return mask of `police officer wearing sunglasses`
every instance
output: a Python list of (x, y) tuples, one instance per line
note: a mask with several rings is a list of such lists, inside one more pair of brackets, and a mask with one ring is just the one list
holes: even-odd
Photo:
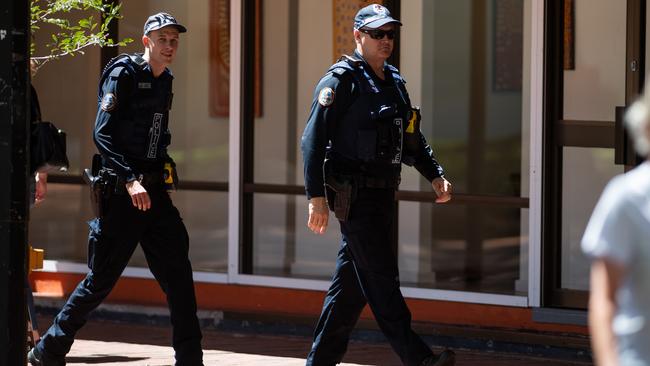
[(356, 14), (353, 32), (357, 47), (353, 55), (343, 57), (331, 67), (316, 87), (310, 114), (302, 139), (306, 190), (309, 201), (309, 229), (318, 234), (323, 234), (328, 226), (329, 210), (333, 211), (340, 224), (342, 244), (338, 254), (334, 276), (316, 327), (313, 345), (307, 359), (307, 366), (330, 366), (341, 362), (351, 333), (364, 306), (368, 303), (380, 328), (403, 363), (408, 366), (455, 365), (455, 354), (448, 350), (436, 356), (411, 327), (411, 314), (400, 291), (399, 274), (396, 255), (392, 247), (396, 191), (400, 182), (401, 163), (413, 166), (430, 182), (437, 197), (435, 202), (442, 203), (451, 200), (451, 184), (443, 177), (443, 170), (420, 132), (420, 110), (412, 106), (402, 77), (396, 68), (386, 63), (393, 50), (395, 34), (400, 23), (381, 5), (374, 4), (363, 8)]
[(166, 13), (158, 13), (149, 17), (144, 26), (142, 40), (145, 53), (123, 54), (110, 61), (103, 72), (99, 85), (98, 107), (93, 138), (101, 156), (94, 159), (94, 175), (90, 180), (98, 203), (97, 218), (90, 221), (88, 274), (79, 284), (36, 347), (29, 352), (28, 359), (32, 366), (50, 366), (65, 365), (65, 356), (70, 350), (76, 333), (85, 323), (89, 313), (99, 305), (111, 291), (139, 243), (143, 250), (151, 271), (165, 293), (173, 328), (172, 341), (177, 366), (202, 366), (201, 333), (198, 320), (191, 265), (188, 257), (189, 241), (188, 234), (177, 209), (173, 205), (168, 191), (174, 183), (172, 168), (174, 164), (166, 152), (171, 139), (168, 127), (169, 112), (172, 101), (172, 73), (167, 67), (174, 61), (180, 41), (179, 34), (187, 31), (174, 17)]

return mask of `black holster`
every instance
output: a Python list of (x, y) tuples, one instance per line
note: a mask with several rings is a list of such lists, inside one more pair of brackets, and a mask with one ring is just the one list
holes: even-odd
[(341, 221), (346, 221), (349, 217), (351, 206), (354, 201), (356, 196), (357, 186), (353, 175), (338, 174), (332, 171), (331, 165), (332, 161), (326, 158), (324, 165), (325, 189), (326, 197), (329, 209), (334, 212), (336, 218)]
[(104, 182), (101, 181), (98, 176), (93, 175), (90, 169), (84, 169), (83, 177), (85, 182), (89, 185), (90, 191), (90, 197), (92, 210), (95, 217), (102, 217), (104, 214)]
[(125, 180), (120, 177), (110, 168), (103, 167), (101, 155), (95, 154), (93, 157), (91, 169), (84, 169), (83, 179), (90, 186), (90, 195), (91, 203), (94, 215), (99, 218), (104, 216), (107, 210), (108, 202), (110, 198), (113, 194), (126, 194)]

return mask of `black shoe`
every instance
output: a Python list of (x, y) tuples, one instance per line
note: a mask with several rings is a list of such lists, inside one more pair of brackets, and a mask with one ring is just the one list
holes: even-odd
[(27, 359), (28, 361), (31, 366), (43, 366), (43, 364), (40, 359), (39, 355), (37, 355), (38, 351), (34, 348), (33, 348), (28, 352)]
[(450, 350), (445, 350), (437, 356), (432, 356), (428, 358), (423, 361), (422, 366), (451, 366), (455, 365), (455, 353)]
[(30, 366), (65, 366), (66, 362), (62, 359), (63, 360), (56, 360), (47, 358), (42, 355), (36, 348), (33, 348), (28, 352), (27, 359)]

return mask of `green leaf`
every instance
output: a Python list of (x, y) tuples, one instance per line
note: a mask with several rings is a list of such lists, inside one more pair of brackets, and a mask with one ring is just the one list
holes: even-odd
[[(108, 24), (114, 19), (121, 19), (121, 4), (104, 4), (104, 0), (30, 0), (30, 29), (33, 33), (36, 41), (29, 47), (32, 57), (41, 57), (44, 61), (41, 66), (49, 60), (68, 55), (72, 56), (78, 53), (83, 54), (86, 47), (97, 45), (101, 47), (106, 46), (124, 45), (130, 43), (133, 39), (113, 39), (108, 36)], [(52, 27), (41, 28), (42, 23), (56, 26), (60, 31), (49, 32), (39, 37), (40, 33)], [(45, 49), (46, 56), (35, 56), (36, 49)], [(95, 14), (87, 17), (88, 12), (99, 13), (104, 21), (96, 20)], [(51, 42), (42, 42), (45, 44), (39, 46), (38, 39), (47, 39), (51, 38)]]

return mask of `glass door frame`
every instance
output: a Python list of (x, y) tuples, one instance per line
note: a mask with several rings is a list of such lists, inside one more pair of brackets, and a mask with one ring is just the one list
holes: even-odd
[(637, 158), (623, 128), (622, 118), (626, 107), (632, 103), (642, 90), (645, 71), (645, 46), (646, 0), (628, 0), (626, 12), (626, 57), (625, 106), (616, 106), (616, 121), (599, 121), (565, 120), (563, 103), (564, 97), (564, 15), (565, 5), (570, 5), (573, 0), (547, 0), (545, 6), (546, 19), (545, 30), (546, 41), (545, 52), (544, 132), (543, 173), (542, 244), (543, 294), (542, 305), (546, 307), (555, 307), (587, 309), (588, 291), (565, 289), (561, 288), (562, 238), (562, 172), (563, 150), (565, 146), (596, 148), (615, 148), (615, 163), (625, 165), (626, 171), (636, 164)]

